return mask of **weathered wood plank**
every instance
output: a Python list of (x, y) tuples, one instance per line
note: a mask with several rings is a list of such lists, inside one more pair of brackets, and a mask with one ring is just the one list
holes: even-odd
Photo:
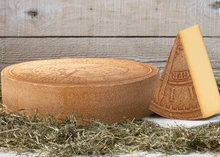
[(12, 65), (10, 64), (0, 63), (0, 71), (3, 69), (7, 66)]
[[(0, 41), (1, 63), (8, 64), (18, 63), (25, 61), (45, 59), (61, 58), (74, 57), (101, 57), (114, 58), (127, 59), (149, 63), (156, 66), (162, 70), (164, 67), (167, 60), (175, 38), (1, 38)], [(220, 79), (220, 38), (205, 38), (206, 45), (208, 50), (211, 62), (217, 78)]]
[(94, 1), (90, 0), (0, 0), (0, 36), (174, 36), (181, 30), (197, 23), (201, 25), (204, 36), (220, 36), (220, 1), (212, 0), (132, 0), (98, 0)]

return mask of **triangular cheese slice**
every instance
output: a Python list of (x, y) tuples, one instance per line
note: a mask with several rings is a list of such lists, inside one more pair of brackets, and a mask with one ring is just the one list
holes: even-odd
[(214, 75), (212, 69), (205, 46), (199, 26), (195, 24), (195, 26), (189, 28), (182, 31), (178, 34), (161, 78), (153, 100), (150, 106), (150, 110), (164, 117), (175, 119), (181, 119), (185, 120), (190, 119), (197, 119), (206, 118), (214, 115), (220, 112), (220, 101), (219, 94)]

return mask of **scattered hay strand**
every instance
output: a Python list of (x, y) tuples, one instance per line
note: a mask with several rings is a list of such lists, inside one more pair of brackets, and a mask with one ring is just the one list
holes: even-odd
[(92, 124), (81, 126), (77, 125), (77, 121), (79, 117), (73, 115), (72, 117), (62, 123), (58, 123), (57, 120), (50, 116), (43, 122), (37, 115), (32, 118), (22, 114), (7, 114), (3, 105), (0, 105), (0, 147), (19, 152), (45, 152), (51, 156), (91, 155), (107, 155), (126, 154), (139, 151), (158, 152), (169, 154), (187, 154), (193, 152), (220, 152), (220, 124), (210, 124), (206, 126), (191, 128), (178, 127), (176, 128), (163, 128), (151, 122), (147, 122), (142, 120), (135, 120), (122, 123), (108, 124), (104, 124), (96, 120), (94, 120)]

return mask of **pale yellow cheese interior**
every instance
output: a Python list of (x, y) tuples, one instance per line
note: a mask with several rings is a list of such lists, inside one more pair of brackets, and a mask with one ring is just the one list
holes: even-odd
[(217, 86), (213, 72), (208, 55), (201, 32), (199, 25), (194, 25), (196, 26), (191, 27), (180, 32), (179, 31), (179, 35), (181, 39), (184, 50), (185, 55), (188, 65), (193, 82), (193, 83), (196, 93), (201, 110), (202, 114), (204, 118), (209, 117), (216, 114), (216, 113), (220, 112), (220, 101), (219, 94)]

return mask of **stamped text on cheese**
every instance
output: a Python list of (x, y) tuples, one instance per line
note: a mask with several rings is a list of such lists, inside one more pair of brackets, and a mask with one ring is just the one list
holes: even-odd
[(178, 71), (172, 72), (172, 78), (175, 80), (183, 80), (189, 78), (190, 75), (188, 70), (184, 71)]

